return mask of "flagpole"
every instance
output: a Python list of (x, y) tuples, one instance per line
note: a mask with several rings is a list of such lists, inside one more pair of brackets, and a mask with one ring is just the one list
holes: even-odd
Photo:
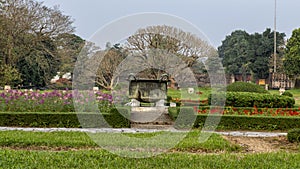
[(277, 58), (276, 54), (277, 52), (277, 39), (276, 35), (277, 37), (276, 31), (277, 27), (276, 29), (277, 15), (277, 0), (273, 0), (275, 1), (274, 12), (274, 73), (276, 73), (277, 65), (276, 66)]

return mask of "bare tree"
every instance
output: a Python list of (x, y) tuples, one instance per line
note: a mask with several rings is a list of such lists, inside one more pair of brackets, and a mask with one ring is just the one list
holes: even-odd
[(113, 77), (120, 73), (116, 71), (119, 65), (125, 58), (125, 51), (117, 45), (113, 45), (115, 46), (109, 48), (104, 51), (100, 52), (98, 58), (102, 58), (98, 68), (97, 70), (96, 79), (96, 84), (108, 90), (112, 90), (118, 83), (118, 78), (115, 78)]
[(51, 8), (44, 6), (42, 2), (38, 2), (31, 0), (5, 0), (3, 5), (4, 10), (1, 14), (12, 21), (13, 31), (16, 33), (25, 32), (34, 33), (38, 35), (45, 35), (50, 37), (65, 33), (71, 33), (74, 31), (74, 27), (71, 26), (73, 22), (70, 17), (62, 14), (57, 5)]
[(150, 26), (143, 29), (139, 29), (134, 35), (130, 36), (127, 40), (126, 47), (130, 51), (141, 53), (146, 50), (153, 49), (161, 49), (174, 54), (183, 58), (190, 67), (198, 58), (203, 57), (208, 57), (216, 54), (216, 50), (210, 46), (207, 42), (201, 39), (195, 35), (188, 32), (184, 32), (183, 30), (173, 27), (164, 25)]
[(24, 44), (24, 38), (28, 38), (28, 34), (33, 35), (30, 37), (32, 43), (43, 40), (44, 37), (51, 38), (63, 33), (71, 33), (74, 31), (74, 27), (71, 26), (73, 22), (69, 16), (63, 15), (57, 6), (52, 8), (47, 7), (43, 5), (43, 3), (30, 0), (4, 0), (1, 4), (1, 8), (0, 15), (5, 18), (6, 22), (5, 32), (7, 41), (6, 42), (6, 52), (4, 60), (5, 64), (12, 64), (17, 62), (18, 56), (12, 52), (15, 47), (21, 44), (25, 45)]
[[(216, 56), (217, 52), (206, 42), (200, 39), (195, 35), (188, 33), (176, 28), (167, 26), (152, 26), (144, 29), (140, 29), (133, 35), (129, 37), (123, 47), (118, 46), (110, 47), (105, 50), (93, 52), (90, 54), (85, 54), (88, 59), (82, 59), (82, 72), (87, 72), (82, 74), (81, 79), (85, 76), (86, 77), (98, 85), (106, 89), (110, 90), (114, 89), (116, 85), (126, 84), (128, 81), (127, 77), (132, 73), (137, 76), (153, 79), (159, 79), (163, 73), (167, 73), (176, 79), (179, 84), (180, 82), (182, 87), (195, 83), (191, 69), (190, 69), (192, 65), (196, 63), (198, 58)], [(89, 51), (93, 47), (90, 47), (83, 49)]]
[[(133, 35), (128, 38), (125, 47), (133, 55), (137, 58), (140, 58), (139, 63), (140, 64), (146, 64), (149, 66), (143, 66), (149, 69), (143, 72), (150, 74), (155, 77), (160, 77), (161, 72), (166, 69), (170, 70), (174, 70), (173, 73), (178, 72), (186, 68), (190, 68), (197, 63), (199, 58), (205, 58), (217, 56), (217, 51), (207, 42), (199, 38), (198, 36), (174, 27), (163, 25), (156, 26), (150, 26), (139, 30)], [(179, 66), (178, 60), (174, 58), (171, 63), (169, 57), (178, 57), (181, 61), (185, 63), (185, 67)], [(152, 69), (154, 65), (160, 65), (157, 70)], [(156, 52), (148, 52), (151, 50)], [(176, 61), (176, 64), (172, 63)], [(155, 62), (153, 59), (154, 56)]]
[[(107, 90), (112, 90), (118, 83), (118, 78), (114, 78), (120, 73), (117, 69), (120, 64), (125, 58), (125, 51), (117, 44), (104, 50), (102, 50), (94, 44), (89, 41), (82, 50), (77, 62), (74, 74), (75, 74), (75, 81), (78, 85), (82, 84), (86, 84), (85, 86), (91, 87), (92, 86), (97, 85)], [(75, 86), (76, 88), (80, 87)]]

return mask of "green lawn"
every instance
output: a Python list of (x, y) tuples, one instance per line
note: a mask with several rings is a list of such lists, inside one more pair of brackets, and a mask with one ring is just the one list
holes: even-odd
[[(196, 150), (208, 152), (225, 151), (231, 152), (235, 152), (241, 150), (239, 146), (230, 144), (228, 141), (223, 139), (220, 135), (214, 134), (211, 135), (210, 139), (203, 143), (199, 143), (198, 141), (200, 134), (200, 130), (193, 130), (187, 134), (183, 132), (177, 133), (166, 132), (148, 133), (142, 133), (134, 134), (126, 133), (122, 134), (116, 133), (103, 133), (91, 134), (87, 135), (86, 133), (78, 132), (36, 132), (14, 131), (0, 131), (0, 147), (16, 147), (20, 148), (36, 146), (34, 147), (41, 147), (45, 146), (51, 148), (59, 147), (66, 148), (74, 148), (78, 149), (85, 148), (96, 148), (100, 147), (90, 138), (102, 139), (112, 137), (118, 143), (119, 147), (126, 148), (130, 147), (139, 148), (143, 148), (147, 146), (140, 143), (143, 140), (140, 140), (138, 138), (151, 138), (161, 134), (165, 134), (170, 138), (158, 137), (158, 139), (163, 139), (156, 142), (162, 142), (158, 145), (148, 145), (155, 147), (162, 146), (162, 148), (167, 145), (167, 142), (171, 142), (172, 138), (177, 138), (183, 136), (184, 139), (171, 150), (185, 151)], [(106, 141), (99, 145), (103, 146), (114, 146), (115, 142), (108, 142)], [(126, 142), (128, 138), (135, 138), (139, 141), (134, 143), (134, 139), (130, 139), (131, 143)]]
[[(211, 88), (207, 87), (198, 88), (198, 91), (202, 93), (200, 95), (195, 93), (196, 94), (188, 94), (188, 90), (186, 89), (178, 90), (172, 89), (168, 89), (168, 96), (170, 96), (173, 98), (180, 98), (185, 100), (188, 99), (195, 100), (199, 100), (200, 97), (200, 100), (206, 100), (211, 92)], [(300, 107), (300, 89), (293, 89), (289, 90), (286, 90), (292, 93), (295, 99), (296, 103), (295, 102), (295, 107)], [(279, 91), (277, 90), (270, 90), (268, 91), (272, 94), (279, 94)]]
[[(205, 143), (201, 143), (197, 142), (200, 132), (195, 130), (188, 134), (186, 138), (174, 148), (168, 152), (160, 155), (149, 158), (129, 158), (118, 156), (100, 148), (84, 133), (74, 132), (54, 132), (48, 133), (34, 132), (8, 131), (0, 132), (0, 168), (41, 168), (46, 169), (51, 168), (80, 168), (84, 169), (89, 168), (115, 168), (119, 169), (124, 168), (187, 168), (220, 169), (227, 168), (231, 169), (242, 168), (277, 168), (279, 169), (300, 168), (300, 153), (277, 152), (275, 153), (251, 154), (241, 153), (242, 148), (236, 145), (231, 144), (220, 136), (215, 134)], [(150, 133), (146, 134), (124, 134), (130, 137), (143, 138), (152, 137), (161, 133)], [(100, 134), (105, 137), (107, 133)]]
[[(295, 107), (300, 107), (300, 89), (290, 89), (292, 90), (287, 90), (287, 91), (292, 93), (294, 97), (295, 101)], [(270, 90), (270, 93), (273, 94), (279, 94), (279, 91), (277, 90)]]
[(70, 168), (82, 169), (117, 168), (115, 169), (132, 168), (148, 169), (152, 168), (163, 169), (177, 168), (206, 169), (233, 169), (256, 168), (289, 169), (295, 169), (300, 168), (300, 154), (294, 154), (281, 152), (281, 153), (250, 154), (246, 155), (240, 154), (230, 154), (212, 155), (173, 153), (165, 154), (150, 158), (139, 159), (125, 158), (110, 154), (111, 153), (101, 150), (88, 150), (55, 152), (53, 151), (41, 151), (9, 150), (2, 150), (0, 153), (1, 158), (0, 165), (1, 168), (20, 168), (24, 169), (29, 168), (37, 168), (50, 169), (57, 168), (72, 169)]
[[(206, 100), (211, 92), (211, 88), (207, 87), (204, 87), (196, 89), (194, 94), (190, 94), (188, 93), (188, 89), (182, 89), (178, 90), (172, 89), (168, 89), (168, 96), (171, 96), (173, 98), (180, 98), (186, 100), (190, 99), (193, 100)], [(196, 93), (199, 92), (201, 93)]]

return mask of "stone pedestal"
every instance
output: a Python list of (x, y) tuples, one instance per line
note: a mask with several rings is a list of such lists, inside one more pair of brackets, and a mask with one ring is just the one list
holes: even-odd
[(168, 113), (168, 107), (132, 107), (131, 112), (131, 118), (130, 116), (131, 126), (132, 128), (147, 129), (168, 129), (173, 128), (173, 122)]
[(164, 107), (165, 105), (165, 100), (158, 100), (160, 101), (156, 102), (155, 106), (158, 107)]
[(4, 88), (5, 91), (11, 90), (11, 86), (7, 85), (5, 85)]
[(132, 107), (131, 109), (130, 120), (133, 122), (137, 122), (144, 123), (153, 122), (159, 118), (162, 114), (168, 114), (168, 108), (163, 106), (159, 107)]
[(134, 99), (132, 99), (131, 102), (131, 106), (134, 107), (140, 107), (140, 102), (138, 100)]

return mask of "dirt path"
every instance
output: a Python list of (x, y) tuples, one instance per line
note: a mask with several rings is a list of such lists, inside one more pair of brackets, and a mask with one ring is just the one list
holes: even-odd
[[(223, 138), (227, 140), (233, 144), (237, 144), (241, 146), (242, 147), (242, 151), (238, 153), (264, 153), (281, 151), (294, 152), (299, 152), (299, 144), (295, 143), (289, 143), (286, 137), (282, 136), (278, 137), (252, 137), (232, 136), (222, 136)], [(92, 150), (101, 150), (101, 148), (99, 147), (76, 147), (76, 148), (60, 146), (56, 147), (40, 146), (1, 146), (0, 149), (18, 150), (37, 151), (69, 151)], [(202, 150), (190, 150), (186, 152), (189, 152), (195, 154), (221, 154), (225, 152), (226, 151), (214, 152), (209, 152)], [(174, 150), (169, 151), (172, 152), (181, 152), (183, 151)]]
[(297, 144), (289, 143), (286, 137), (238, 137), (228, 136), (224, 136), (222, 137), (230, 141), (231, 143), (241, 145), (244, 149), (243, 153), (257, 153), (276, 152), (281, 150), (294, 152), (299, 151), (298, 145)]

